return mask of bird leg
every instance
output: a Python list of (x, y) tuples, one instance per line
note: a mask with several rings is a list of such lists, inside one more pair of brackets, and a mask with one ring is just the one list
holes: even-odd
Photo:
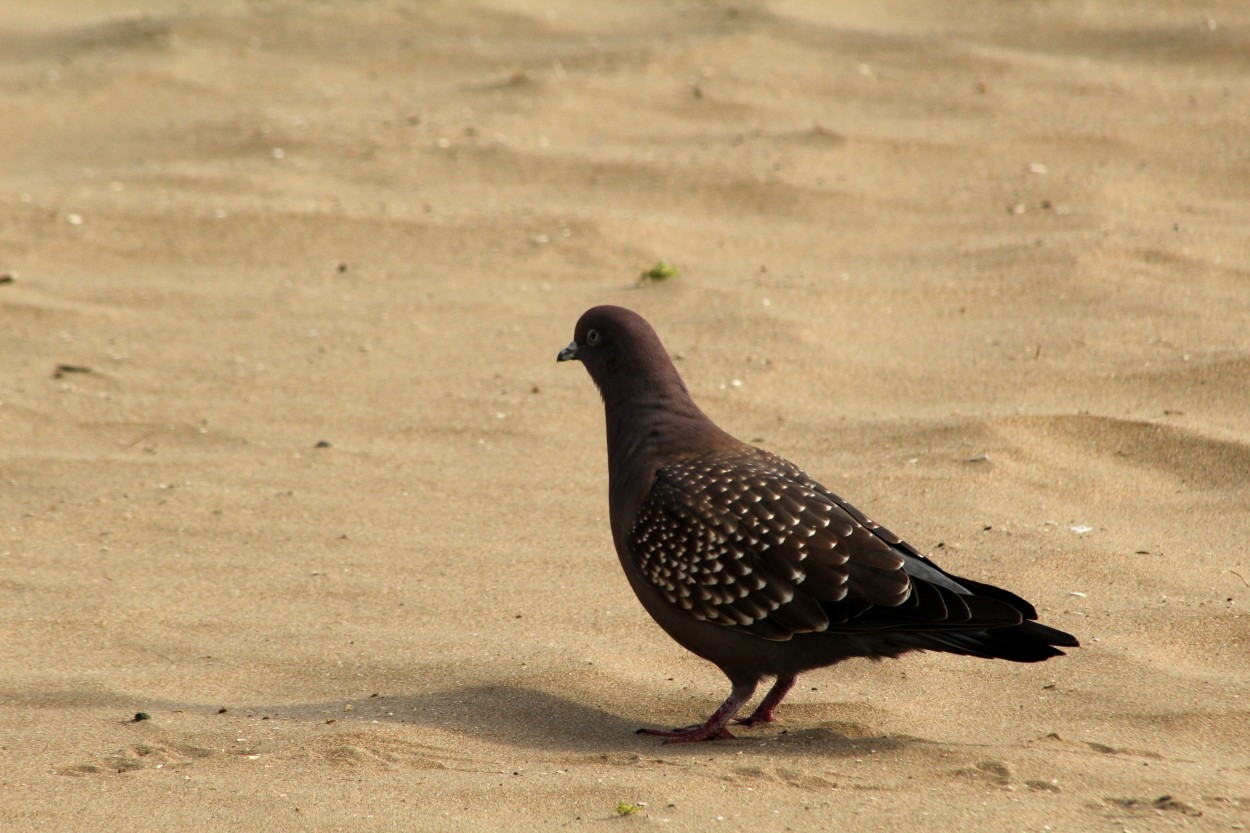
[(734, 685), (729, 696), (706, 722), (670, 731), (644, 728), (638, 729), (636, 733), (662, 737), (666, 738), (665, 743), (687, 743), (718, 739), (734, 739), (735, 737), (727, 728), (728, 723), (743, 705), (753, 695), (756, 685), (756, 680)]
[(798, 675), (791, 674), (778, 676), (775, 683), (751, 715), (743, 718), (734, 718), (734, 722), (749, 727), (761, 723), (767, 723), (775, 721), (774, 710), (793, 687)]

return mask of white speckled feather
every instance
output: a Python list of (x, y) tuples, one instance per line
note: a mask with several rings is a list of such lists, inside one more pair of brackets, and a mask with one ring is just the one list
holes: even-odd
[(643, 576), (672, 603), (688, 611), (696, 618), (784, 640), (794, 633), (823, 631), (830, 626), (829, 604), (852, 598), (849, 614), (874, 605), (895, 606), (907, 600), (911, 590), (903, 556), (874, 531), (880, 529), (787, 461), (758, 449), (746, 447), (725, 453), (697, 457), (663, 466), (639, 512), (629, 537), (629, 548)]

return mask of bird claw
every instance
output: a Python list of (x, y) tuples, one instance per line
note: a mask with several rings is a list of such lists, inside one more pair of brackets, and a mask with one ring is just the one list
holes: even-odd
[(757, 725), (775, 722), (775, 718), (771, 714), (759, 716), (753, 714), (747, 717), (733, 719), (733, 723), (749, 728)]
[(691, 726), (669, 730), (642, 728), (636, 730), (636, 734), (642, 734), (666, 738), (664, 744), (689, 743), (711, 740), (732, 740), (737, 738), (724, 725), (719, 728), (705, 724), (696, 724)]
[(776, 721), (773, 708), (757, 709), (750, 716), (739, 718), (733, 718), (731, 722), (747, 727), (751, 727), (762, 724), (771, 723)]

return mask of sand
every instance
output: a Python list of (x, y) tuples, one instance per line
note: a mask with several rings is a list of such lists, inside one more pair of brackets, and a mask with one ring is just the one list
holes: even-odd
[[(1063, 831), (1250, 829), (1250, 29), (1244, 2), (556, 2), (193, 2), (8, 2), (0, 12), (0, 276), (0, 486), (0, 830), (549, 830), (553, 829)], [(632, 730), (701, 721), (728, 692), (720, 672), (668, 641), (631, 596), (610, 545), (601, 405), (582, 368), (554, 363), (582, 310), (604, 301), (635, 307), (655, 322), (699, 402), (727, 429), (790, 458), (952, 571), (1013, 588), (1084, 644), (1070, 656), (1031, 666), (929, 654), (887, 663), (852, 662), (804, 676), (774, 723), (734, 741), (668, 748)], [(662, 259), (680, 274), (647, 286), (637, 276)]]

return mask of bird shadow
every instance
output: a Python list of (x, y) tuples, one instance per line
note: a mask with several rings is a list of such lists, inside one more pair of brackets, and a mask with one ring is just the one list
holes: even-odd
[(934, 742), (903, 735), (877, 735), (862, 724), (824, 721), (818, 725), (805, 727), (782, 725), (752, 728), (736, 727), (734, 740), (691, 744), (665, 744), (662, 739), (638, 734), (641, 727), (668, 728), (643, 717), (623, 715), (586, 702), (540, 689), (504, 684), (465, 687), (420, 695), (365, 699), (355, 703), (352, 710), (360, 717), (383, 720), (378, 714), (386, 712), (385, 718), (534, 750), (584, 753), (627, 752), (704, 753), (716, 748), (784, 750), (788, 752), (855, 757), (871, 749), (874, 753)]
[(594, 754), (617, 753), (684, 755), (751, 750), (837, 757), (857, 757), (867, 753), (878, 754), (915, 747), (940, 747), (942, 743), (904, 735), (880, 735), (864, 724), (823, 720), (802, 726), (800, 718), (763, 727), (735, 727), (736, 739), (693, 744), (665, 744), (659, 738), (636, 734), (641, 726), (664, 728), (642, 717), (624, 716), (593, 704), (540, 689), (508, 684), (489, 684), (460, 687), (416, 694), (384, 695), (300, 703), (248, 704), (211, 704), (147, 697), (97, 688), (32, 692), (11, 691), (0, 694), (6, 703), (44, 709), (97, 708), (116, 710), (119, 723), (130, 722), (138, 711), (150, 715), (154, 725), (173, 724), (178, 714), (229, 715), (234, 718), (295, 721), (310, 724), (368, 725), (375, 724), (412, 725), (537, 752)]

